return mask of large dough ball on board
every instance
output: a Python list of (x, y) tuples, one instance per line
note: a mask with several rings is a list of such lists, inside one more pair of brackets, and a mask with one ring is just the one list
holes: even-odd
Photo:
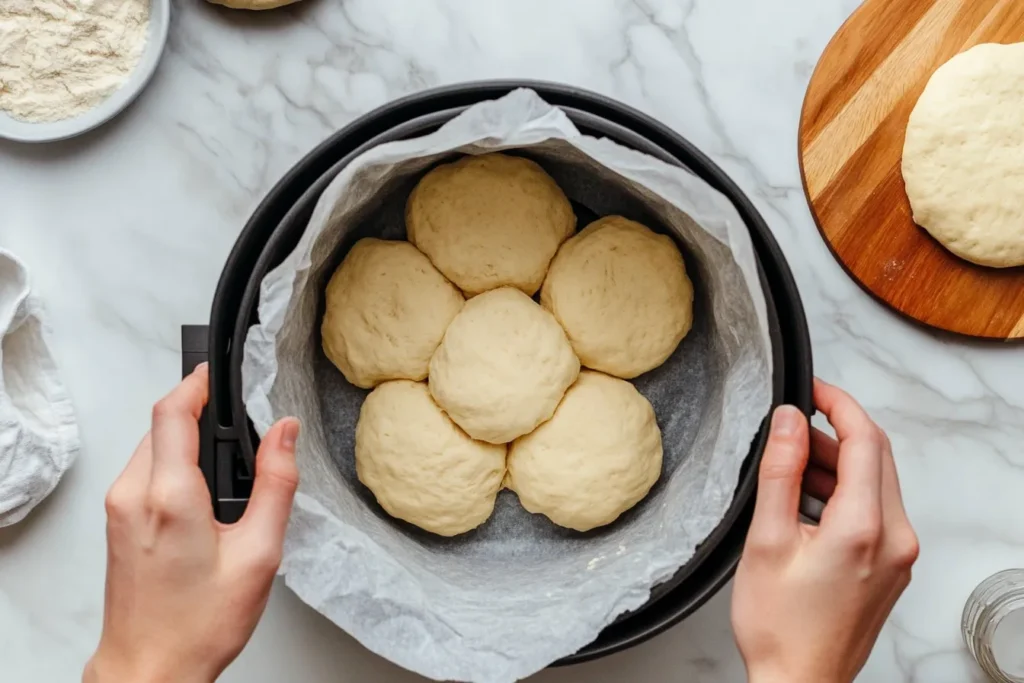
[(570, 202), (555, 182), (539, 165), (527, 159), (495, 153), (481, 156), (472, 156), (432, 169), (417, 185), (409, 198), (406, 211), (407, 238), (427, 255), (438, 269), (469, 296), (503, 286), (513, 286), (532, 296), (541, 286), (551, 260), (560, 245), (575, 230), (575, 219)]
[(581, 366), (563, 331), (553, 316), (516, 288), (507, 287), (487, 292), (469, 300), (450, 325), (430, 364), (430, 391), (438, 403), (458, 425), (474, 438), (493, 443), (505, 443), (530, 431), (553, 414), (565, 391), (576, 379)]
[(552, 418), (531, 433), (516, 440), (510, 447), (506, 485), (518, 494), (522, 504), (528, 511), (544, 515), (560, 526), (585, 531), (609, 524), (644, 498), (660, 477), (663, 457), (661, 435), (652, 406), (629, 382), (585, 369), (565, 396)]
[(395, 379), (421, 380), (426, 378), (430, 359), (440, 342), (449, 323), (465, 304), (461, 293), (436, 270), (425, 256), (409, 243), (366, 238), (355, 244), (331, 278), (326, 291), (326, 307), (321, 329), (324, 352), (351, 384), (369, 389), (383, 381)]
[(1024, 265), (1024, 43), (1009, 45), (982, 44), (954, 57), (934, 73), (910, 116), (903, 152), (902, 170), (915, 221), (950, 251), (964, 259), (984, 266), (1009, 267)]
[(452, 536), (466, 532), (484, 523), (491, 515), (505, 470), (506, 446), (488, 444), (473, 440), (455, 425), (433, 401), (425, 383), (398, 380), (381, 384), (364, 400), (356, 430), (355, 448), (358, 477), (373, 493), (381, 506), (390, 515), (442, 536)]
[(658, 367), (668, 359), (692, 326), (693, 287), (678, 248), (669, 237), (655, 233), (643, 225), (619, 216), (610, 216), (596, 220), (562, 246), (552, 263), (541, 293), (541, 302), (563, 326), (583, 366), (628, 379)]

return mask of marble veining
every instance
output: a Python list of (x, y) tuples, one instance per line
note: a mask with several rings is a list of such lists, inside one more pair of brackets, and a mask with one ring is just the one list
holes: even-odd
[[(796, 131), (803, 94), (818, 54), (858, 2), (854, 0), (499, 0), (311, 0), (268, 14), (235, 13), (194, 0), (176, 0), (169, 49), (153, 83), (137, 104), (111, 125), (78, 140), (37, 148), (0, 142), (0, 244), (23, 257), (51, 314), (56, 352), (79, 411), (84, 445), (82, 457), (50, 500), (24, 523), (0, 533), (0, 680), (47, 682), (75, 680), (99, 635), (105, 562), (103, 496), (148, 424), (150, 407), (178, 378), (178, 325), (204, 322), (224, 259), (248, 214), (283, 172), (330, 132), (390, 99), (433, 86), (483, 78), (532, 78), (566, 82), (615, 97), (660, 119), (689, 138), (725, 169), (750, 196), (772, 226), (799, 281), (811, 326), (817, 373), (853, 392), (888, 431), (893, 441), (909, 513), (921, 536), (922, 552), (913, 583), (897, 606), (860, 681), (951, 683), (984, 680), (960, 644), (959, 616), (966, 597), (980, 580), (999, 569), (1024, 565), (1024, 380), (1024, 347), (960, 341), (921, 330), (881, 308), (844, 275), (819, 238), (803, 198), (796, 155)], [(280, 586), (249, 648), (223, 676), (223, 681), (421, 681), (367, 652)], [(733, 683), (744, 675), (729, 629), (727, 589), (685, 623), (637, 649), (578, 669), (540, 673), (532, 681)]]

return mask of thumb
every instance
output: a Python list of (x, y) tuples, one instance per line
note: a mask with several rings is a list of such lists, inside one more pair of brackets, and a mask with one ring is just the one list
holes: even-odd
[(806, 416), (794, 406), (780, 406), (773, 414), (770, 433), (761, 462), (757, 497), (750, 535), (760, 541), (769, 543), (780, 542), (799, 529), (799, 508), (803, 474), (809, 458), (809, 428)]
[(271, 544), (278, 555), (283, 543), (292, 503), (298, 483), (298, 472), (295, 460), (295, 452), (300, 426), (298, 419), (289, 417), (275, 423), (262, 439), (256, 458), (256, 470), (252, 492), (246, 511), (240, 523), (242, 534), (260, 545)]

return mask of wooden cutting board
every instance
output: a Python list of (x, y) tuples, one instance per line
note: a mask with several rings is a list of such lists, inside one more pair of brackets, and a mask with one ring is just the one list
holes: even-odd
[(932, 73), (952, 56), (982, 42), (1009, 43), (1024, 41), (1024, 0), (867, 0), (837, 33), (822, 56), (811, 79), (803, 109), (799, 135), (799, 154), (805, 189), (815, 221), (837, 259), (865, 289), (896, 310), (927, 325), (959, 334), (1002, 340), (1024, 338), (1024, 268), (998, 269), (976, 266), (949, 253), (913, 222), (901, 172), (902, 149), (908, 117)]

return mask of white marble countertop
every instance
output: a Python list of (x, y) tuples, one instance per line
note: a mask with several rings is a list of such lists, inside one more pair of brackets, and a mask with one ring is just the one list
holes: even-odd
[[(616, 97), (672, 125), (722, 165), (753, 199), (776, 233), (801, 286), (812, 332), (817, 373), (858, 396), (892, 436), (910, 514), (922, 541), (922, 555), (912, 584), (887, 625), (861, 681), (950, 683), (983, 680), (961, 646), (958, 621), (966, 596), (980, 580), (997, 570), (1024, 563), (1024, 348), (948, 340), (911, 326), (877, 305), (844, 275), (816, 234), (800, 185), (795, 148), (799, 109), (812, 68), (830, 36), (857, 4), (856, 0), (489, 0), (316, 0), (264, 15), (225, 11), (196, 0), (176, 0), (169, 50), (151, 87), (125, 115), (104, 129), (78, 140), (42, 147), (0, 144), (0, 244), (25, 259), (51, 315), (56, 352), (78, 409), (85, 450), (53, 496), (25, 522), (0, 533), (0, 679), (44, 683), (75, 680), (99, 636), (105, 561), (103, 495), (148, 425), (150, 405), (177, 381), (180, 324), (206, 322), (214, 287), (229, 249), (251, 209), (286, 169), (328, 133), (387, 100), (431, 86), (481, 78), (516, 77), (563, 81)], [(370, 654), (281, 586), (277, 587), (252, 642), (223, 681), (361, 682), (422, 680)], [(539, 674), (534, 681), (735, 683), (744, 677), (729, 631), (727, 590), (680, 626), (634, 650), (591, 665)]]

